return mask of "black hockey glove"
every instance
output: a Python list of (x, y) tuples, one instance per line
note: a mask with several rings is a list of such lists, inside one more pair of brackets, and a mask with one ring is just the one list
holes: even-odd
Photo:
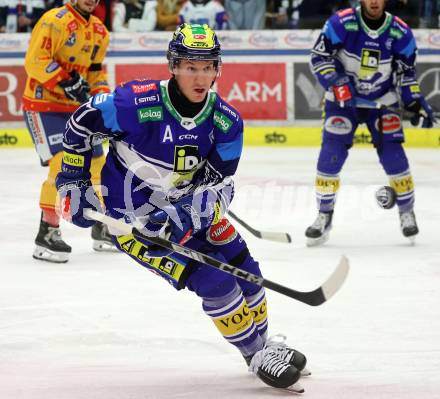
[(434, 112), (429, 104), (425, 99), (425, 98), (421, 96), (413, 101), (409, 104), (405, 105), (405, 109), (410, 112), (414, 113), (415, 115), (411, 117), (410, 121), (413, 126), (418, 126), (424, 128), (432, 128), (436, 120)]
[(76, 70), (72, 70), (74, 71), (70, 72), (71, 79), (61, 81), (59, 84), (63, 89), (67, 98), (74, 101), (78, 101), (80, 104), (87, 102), (90, 97), (89, 93), (90, 89), (88, 82), (84, 79), (82, 77)]

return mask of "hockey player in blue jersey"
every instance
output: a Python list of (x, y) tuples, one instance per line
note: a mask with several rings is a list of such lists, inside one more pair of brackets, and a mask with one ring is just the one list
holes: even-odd
[[(168, 49), (169, 68), (172, 75), (170, 80), (137, 80), (122, 84), (112, 94), (100, 94), (79, 108), (70, 119), (64, 135), (64, 152), (62, 170), (56, 181), (61, 198), (63, 213), (76, 225), (86, 227), (95, 223), (82, 215), (85, 208), (100, 209), (90, 181), (91, 146), (106, 138), (110, 139), (110, 148), (102, 174), (102, 191), (107, 214), (135, 225), (148, 235), (163, 236), (197, 250), (204, 252), (257, 275), (261, 275), (258, 263), (251, 256), (244, 240), (224, 215), (233, 196), (234, 189), (232, 177), (236, 171), (241, 154), (243, 138), (243, 122), (238, 112), (210, 89), (221, 71), (220, 45), (213, 30), (206, 25), (191, 25), (183, 24), (175, 32)], [(118, 231), (110, 230), (119, 249), (144, 267), (166, 279), (176, 289), (187, 288), (201, 298), (204, 311), (228, 342), (237, 347), (247, 362), (250, 369), (266, 383), (274, 387), (301, 390), (297, 382), (305, 369), (306, 359), (304, 355), (290, 348), (283, 342), (267, 338), (267, 308), (264, 289), (258, 286), (155, 246), (147, 241), (139, 241), (132, 235), (121, 235)]]
[[(366, 123), (369, 130), (381, 164), (396, 194), (402, 234), (412, 240), (418, 232), (414, 211), (414, 186), (407, 159), (402, 145), (404, 138), (400, 113), (389, 108), (399, 107), (399, 99), (403, 104), (404, 108), (414, 113), (413, 122), (427, 128), (433, 127), (434, 113), (421, 92), (417, 80), (415, 68), (417, 47), (410, 27), (397, 17), (384, 11), (386, 0), (362, 0), (359, 7), (342, 10), (328, 19), (312, 50), (311, 65), (314, 74), (325, 89), (325, 116), (322, 143), (317, 165), (316, 190), (319, 214), (315, 221), (305, 232), (309, 245), (318, 245), (324, 243), (332, 226), (332, 217), (339, 184), (339, 175), (353, 142), (354, 131), (360, 123)], [(389, 107), (385, 110), (366, 109), (366, 101), (382, 104)]]

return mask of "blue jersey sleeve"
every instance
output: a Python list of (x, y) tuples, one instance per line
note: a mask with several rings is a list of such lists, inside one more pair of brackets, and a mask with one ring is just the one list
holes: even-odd
[(405, 105), (409, 105), (413, 101), (421, 96), (419, 84), (417, 79), (416, 68), (417, 46), (414, 36), (409, 26), (397, 17), (395, 17), (391, 28), (390, 35), (395, 39), (393, 46), (395, 65), (400, 91), (401, 97)]
[(94, 97), (88, 102), (80, 106), (73, 114), (68, 122), (64, 133), (63, 146), (65, 158), (70, 156), (70, 159), (77, 159), (76, 166), (70, 162), (63, 162), (62, 171), (67, 173), (74, 174), (85, 175), (89, 173), (92, 155), (92, 146), (100, 143), (105, 140), (123, 134), (122, 130), (119, 125), (116, 116), (114, 101), (114, 93), (100, 93)]
[(336, 13), (327, 20), (311, 52), (311, 61), (310, 63), (312, 71), (322, 86), (327, 89), (335, 79), (337, 75), (335, 60), (334, 56), (338, 50), (342, 48), (349, 29), (355, 29), (357, 22), (355, 10), (350, 8)]

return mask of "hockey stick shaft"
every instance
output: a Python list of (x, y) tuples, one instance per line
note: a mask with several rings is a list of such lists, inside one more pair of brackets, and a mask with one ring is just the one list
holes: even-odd
[(252, 234), (257, 237), (261, 239), (267, 239), (273, 241), (282, 242), (286, 242), (288, 243), (292, 242), (290, 235), (288, 233), (280, 232), (271, 232), (261, 231), (256, 229), (252, 227), (240, 218), (232, 211), (228, 210), (228, 214), (242, 226)]
[(220, 261), (210, 256), (183, 246), (160, 237), (150, 237), (143, 234), (134, 227), (122, 221), (87, 208), (84, 212), (85, 217), (101, 222), (120, 231), (124, 234), (131, 234), (142, 239), (165, 248), (211, 267), (221, 270), (236, 277), (263, 287), (267, 288), (311, 306), (318, 306), (325, 302), (339, 290), (343, 283), (348, 273), (349, 267), (347, 258), (343, 256), (337, 268), (322, 286), (313, 291), (307, 292), (297, 291), (266, 279), (229, 264)]
[(356, 107), (361, 108), (371, 109), (386, 110), (397, 112), (401, 110), (400, 109), (395, 107), (388, 106), (384, 104), (371, 100), (364, 99), (362, 98), (356, 97), (355, 99), (355, 103)]

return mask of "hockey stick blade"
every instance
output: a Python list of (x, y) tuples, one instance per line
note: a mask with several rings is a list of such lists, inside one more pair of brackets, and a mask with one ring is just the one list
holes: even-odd
[(288, 293), (283, 292), (284, 287), (280, 286), (274, 287), (275, 283), (267, 281), (267, 285), (264, 286), (268, 288), (284, 294), (311, 306), (318, 306), (329, 300), (342, 286), (349, 272), (349, 262), (347, 256), (342, 256), (336, 268), (333, 272), (323, 284), (315, 290), (307, 292), (295, 291), (293, 296)]
[(290, 235), (288, 233), (280, 232), (274, 232), (260, 231), (255, 229), (245, 222), (229, 209), (228, 214), (253, 235), (259, 238), (273, 241), (277, 242), (290, 243), (292, 242)]
[(120, 231), (124, 234), (132, 234), (136, 237), (146, 240), (204, 264), (222, 271), (244, 280), (272, 290), (296, 300), (311, 306), (318, 306), (330, 299), (340, 288), (345, 280), (349, 270), (348, 258), (343, 256), (336, 269), (323, 285), (313, 291), (307, 292), (297, 291), (266, 279), (229, 264), (220, 261), (210, 256), (183, 246), (160, 237), (150, 237), (143, 234), (135, 228), (121, 220), (116, 219), (87, 208), (84, 212), (84, 216), (103, 223)]

